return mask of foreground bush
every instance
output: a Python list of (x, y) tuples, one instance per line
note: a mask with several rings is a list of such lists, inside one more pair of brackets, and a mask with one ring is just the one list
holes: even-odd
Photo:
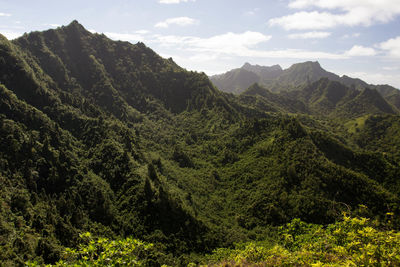
[[(369, 219), (345, 216), (342, 221), (326, 226), (305, 223), (297, 218), (279, 229), (281, 239), (274, 244), (250, 243), (239, 245), (234, 249), (222, 248), (215, 250), (213, 254), (206, 257), (209, 266), (400, 266), (400, 233), (392, 230), (388, 230)], [(160, 266), (165, 255), (157, 251), (152, 244), (146, 243), (136, 239), (128, 238), (116, 241), (103, 238), (93, 238), (89, 232), (81, 235), (83, 242), (77, 249), (65, 249), (63, 259), (56, 263), (55, 266)], [(27, 266), (37, 266), (37, 262), (28, 262)]]
[(296, 219), (279, 230), (283, 241), (279, 244), (271, 245), (260, 245), (253, 243), (249, 243), (241, 247), (234, 249), (218, 249), (210, 257), (210, 264), (216, 266), (400, 266), (400, 233), (392, 230), (379, 229), (375, 224), (368, 219), (364, 218), (352, 218), (344, 215), (343, 220), (325, 227), (318, 225), (308, 224)]
[[(121, 239), (123, 240), (111, 240), (104, 238), (95, 238), (89, 233), (79, 235), (84, 240), (77, 249), (66, 248), (63, 254), (63, 259), (52, 266), (146, 266), (153, 265), (152, 254), (154, 253), (153, 244), (143, 242), (139, 240), (131, 238)], [(38, 262), (28, 262), (27, 266), (38, 266)]]

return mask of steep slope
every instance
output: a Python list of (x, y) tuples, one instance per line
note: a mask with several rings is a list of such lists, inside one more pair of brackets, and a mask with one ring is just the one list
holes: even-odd
[(388, 103), (377, 91), (373, 89), (365, 88), (364, 90), (358, 93), (358, 95), (351, 100), (345, 103), (343, 103), (341, 107), (340, 106), (336, 112), (337, 116), (350, 117), (358, 117), (367, 114), (396, 114), (399, 112), (395, 108)]
[(383, 152), (386, 154), (393, 154), (399, 157), (400, 155), (400, 117), (391, 115), (373, 115), (364, 117), (356, 123), (353, 127), (349, 128), (349, 132), (351, 133), (352, 137), (358, 145), (363, 148), (372, 151), (376, 151)]
[(364, 88), (368, 86), (368, 84), (360, 79), (356, 78), (352, 78), (346, 75), (343, 75), (341, 78), (341, 82), (345, 85), (349, 87), (352, 87), (356, 89), (360, 89)]
[[(50, 75), (58, 87), (65, 91), (82, 93), (87, 98), (102, 106), (119, 118), (123, 115), (129, 115), (130, 111), (128, 106), (134, 106), (145, 110), (149, 108), (144, 104), (146, 94), (163, 102), (167, 108), (174, 112), (180, 112), (186, 109), (188, 101), (200, 95), (212, 95), (215, 91), (206, 77), (199, 74), (185, 72), (171, 60), (165, 60), (141, 43), (134, 45), (124, 42), (114, 42), (102, 35), (92, 34), (82, 27), (78, 22), (74, 21), (68, 26), (44, 32), (35, 32), (15, 40), (15, 44), (28, 52), (35, 58), (46, 73)], [(176, 83), (165, 83), (166, 80), (176, 80)]]
[(400, 93), (397, 93), (396, 91), (396, 93), (385, 97), (385, 98), (388, 102), (394, 106), (399, 110), (400, 110)]
[(340, 77), (333, 73), (325, 71), (320, 65), (319, 62), (313, 62), (309, 61), (307, 62), (294, 64), (289, 68), (283, 71), (283, 73), (277, 78), (277, 82), (283, 85), (287, 85), (296, 86), (301, 85), (305, 83), (309, 83), (314, 82), (322, 78), (327, 78), (333, 81), (337, 81), (340, 80)]
[(391, 104), (399, 110), (400, 110), (400, 90), (397, 89), (389, 85), (379, 85), (371, 87), (374, 88)]
[(332, 81), (327, 78), (323, 78), (319, 80), (310, 84), (306, 85), (302, 88), (298, 90), (294, 90), (283, 94), (292, 99), (298, 99), (303, 101), (309, 107), (310, 111), (316, 114), (328, 115), (335, 110), (338, 105), (351, 99), (357, 95), (357, 91), (350, 89), (338, 82)]
[(249, 88), (239, 95), (239, 100), (243, 103), (248, 105), (253, 106), (260, 110), (272, 112), (295, 113), (309, 113), (308, 109), (304, 103), (295, 98), (291, 97), (287, 97), (282, 94), (276, 94), (272, 93), (267, 89), (263, 87), (256, 83), (249, 87)]
[(341, 82), (346, 85), (350, 87), (353, 87), (361, 91), (365, 88), (369, 88), (374, 89), (380, 93), (385, 99), (386, 101), (398, 109), (400, 109), (400, 90), (397, 89), (389, 85), (378, 85), (368, 84), (365, 82), (359, 79), (351, 78), (345, 75), (344, 74), (341, 78)]

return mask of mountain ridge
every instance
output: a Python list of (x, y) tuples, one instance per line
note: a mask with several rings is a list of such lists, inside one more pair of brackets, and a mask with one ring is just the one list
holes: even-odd
[[(250, 86), (247, 84), (259, 83), (268, 89), (273, 92), (278, 92), (282, 90), (294, 90), (299, 86), (316, 81), (322, 78), (327, 78), (333, 81), (337, 81), (349, 87), (353, 87), (359, 90), (362, 90), (367, 87), (376, 89), (387, 101), (399, 109), (400, 107), (398, 99), (400, 98), (400, 90), (397, 89), (389, 85), (375, 85), (369, 84), (357, 78), (352, 78), (345, 75), (339, 76), (322, 68), (318, 61), (308, 61), (301, 63), (296, 63), (283, 71), (278, 64), (270, 67), (266, 67), (257, 65), (252, 65), (246, 62), (241, 68), (230, 71), (225, 74), (222, 74), (210, 76), (210, 80), (214, 83), (216, 87), (225, 92), (241, 93)], [(254, 79), (248, 78), (245, 84), (241, 84), (241, 76), (238, 76), (233, 79), (229, 76), (225, 75), (233, 71), (237, 72), (243, 69), (245, 69), (257, 75), (258, 76), (247, 76)], [(274, 68), (279, 72), (275, 75), (263, 78), (263, 74), (259, 71), (263, 68), (267, 70)], [(227, 84), (224, 79), (231, 79)], [(233, 92), (231, 88), (235, 88)]]

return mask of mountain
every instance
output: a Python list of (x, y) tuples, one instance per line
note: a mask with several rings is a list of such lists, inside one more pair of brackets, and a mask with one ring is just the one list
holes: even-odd
[(363, 91), (359, 92), (355, 98), (342, 105), (342, 107), (336, 112), (340, 113), (344, 113), (348, 116), (358, 117), (367, 114), (398, 114), (398, 111), (392, 106), (379, 94), (377, 90), (373, 89), (365, 88)]
[(282, 69), (279, 65), (275, 65), (270, 67), (261, 66), (257, 65), (252, 65), (246, 62), (241, 68), (235, 69), (223, 74), (211, 76), (210, 79), (214, 84), (218, 88), (222, 91), (227, 92), (236, 93), (240, 93), (246, 89), (251, 85), (255, 83), (263, 83), (278, 76), (282, 73)]
[(296, 113), (310, 113), (305, 103), (299, 100), (294, 97), (288, 97), (282, 94), (275, 94), (270, 92), (270, 91), (256, 83), (255, 83), (242, 93), (239, 96), (240, 101), (245, 104), (257, 107), (259, 109), (268, 112)]
[[(384, 222), (388, 212), (398, 212), (400, 197), (400, 157), (398, 145), (399, 114), (375, 89), (358, 90), (329, 79), (321, 79), (300, 85), (301, 79), (316, 78), (312, 73), (321, 71), (316, 63), (304, 64), (308, 74), (301, 73), (302, 65), (283, 71), (277, 66), (266, 68), (247, 64), (231, 76), (263, 77), (297, 85), (292, 90), (273, 93), (262, 85), (252, 83), (239, 96), (218, 91), (205, 74), (188, 71), (180, 67), (171, 59), (164, 59), (144, 44), (113, 41), (101, 34), (91, 34), (77, 20), (68, 25), (42, 32), (32, 32), (12, 41), (0, 35), (0, 166), (0, 263), (5, 266), (26, 265), (29, 260), (41, 265), (58, 262), (66, 252), (66, 247), (79, 250), (84, 237), (91, 236), (100, 243), (107, 239), (117, 240), (131, 236), (154, 244), (145, 264), (152, 266), (185, 266), (190, 262), (202, 263), (214, 249), (252, 240), (272, 240), (279, 243), (279, 227), (297, 218), (310, 223), (327, 224), (339, 220), (343, 211), (357, 214), (365, 204), (364, 214)], [(394, 226), (400, 219), (393, 217)], [(92, 235), (79, 235), (89, 231)]]
[(243, 88), (247, 88), (252, 84), (260, 81), (260, 76), (254, 72), (242, 68), (234, 69), (224, 74), (212, 76), (211, 79), (216, 87), (225, 92), (237, 93), (242, 92)]
[(341, 78), (335, 74), (326, 71), (320, 66), (319, 62), (313, 62), (309, 61), (307, 62), (294, 64), (283, 72), (281, 75), (277, 77), (277, 82), (284, 85), (289, 86), (297, 86), (306, 83), (314, 82), (322, 78), (327, 78), (333, 81), (337, 81)]
[(348, 87), (337, 81), (333, 81), (327, 78), (322, 78), (314, 82), (300, 86), (290, 91), (283, 91), (280, 93), (274, 93), (256, 83), (251, 86), (245, 91), (239, 95), (239, 99), (246, 104), (268, 112), (275, 112), (305, 114), (320, 116), (339, 117), (345, 119), (360, 117), (369, 114), (399, 114), (399, 110), (385, 100), (377, 90), (366, 88), (360, 91), (352, 87)]
[(337, 81), (333, 81), (327, 78), (323, 78), (315, 82), (304, 86), (299, 89), (288, 92), (282, 94), (291, 99), (295, 99), (300, 100), (305, 103), (311, 114), (340, 117), (345, 118), (359, 117), (368, 114), (398, 114), (399, 112), (396, 108), (392, 106), (374, 89), (365, 88), (361, 91), (348, 87)]
[[(400, 98), (400, 90), (388, 85), (376, 85), (368, 84), (360, 79), (351, 77), (344, 75), (341, 77), (322, 68), (318, 61), (314, 62), (309, 61), (295, 64), (283, 71), (279, 65), (268, 67), (245, 63), (241, 68), (229, 71), (225, 74), (211, 76), (210, 79), (216, 87), (225, 92), (237, 93), (238, 94), (243, 92), (252, 84), (257, 83), (273, 92), (287, 91), (294, 90), (299, 86), (317, 81), (322, 78), (327, 78), (332, 81), (338, 81), (346, 86), (354, 88), (360, 91), (366, 88), (376, 89), (389, 103), (398, 108), (400, 108), (398, 99)], [(246, 75), (231, 75), (234, 73), (239, 73), (244, 70), (254, 73), (252, 74), (246, 72)]]
[[(124, 112), (128, 112), (133, 105), (141, 109), (144, 101), (143, 96), (147, 95), (163, 102), (167, 108), (174, 112), (179, 112), (187, 108), (186, 102), (198, 94), (207, 94), (212, 95), (216, 92), (206, 77), (199, 74), (189, 74), (185, 72), (172, 61), (163, 59), (141, 42), (133, 46), (126, 42), (113, 42), (103, 35), (92, 34), (82, 27), (78, 22), (74, 21), (68, 27), (62, 27), (55, 31), (51, 30), (44, 32), (35, 32), (15, 40), (14, 44), (24, 50), (28, 51), (31, 56), (37, 59), (37, 63), (52, 79), (56, 87), (64, 91), (80, 92), (97, 104), (104, 106), (110, 112), (114, 112), (119, 109), (115, 116), (120, 117)], [(167, 79), (171, 79), (176, 78), (176, 83), (168, 83), (167, 89), (162, 83)], [(195, 88), (189, 88), (195, 83), (209, 83)], [(185, 83), (185, 79), (193, 80)], [(89, 71), (91, 76), (86, 75)]]
[[(287, 87), (294, 87), (309, 82), (313, 82), (318, 80), (321, 78), (326, 77), (332, 80), (340, 80), (340, 77), (323, 69), (318, 62), (313, 62), (309, 61), (307, 62), (294, 64), (289, 68), (284, 70), (278, 65), (267, 67), (245, 63), (241, 68), (233, 70), (223, 74), (211, 76), (210, 79), (215, 85), (219, 89), (226, 92), (230, 92), (241, 93), (253, 83), (259, 83), (263, 86), (268, 88), (272, 91), (277, 91), (275, 88), (281, 89)], [(239, 75), (232, 76), (233, 73), (239, 73), (244, 70), (248, 71), (245, 82), (241, 78)], [(248, 72), (250, 72), (257, 75), (250, 75)]]
[(257, 74), (261, 79), (262, 80), (268, 80), (273, 79), (279, 76), (282, 72), (282, 68), (278, 65), (274, 65), (269, 67), (257, 65), (252, 65), (248, 63), (245, 63), (242, 67), (241, 69), (244, 69)]

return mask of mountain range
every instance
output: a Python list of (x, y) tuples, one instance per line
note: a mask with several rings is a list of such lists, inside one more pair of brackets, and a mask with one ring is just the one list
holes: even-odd
[[(104, 35), (88, 32), (77, 20), (68, 25), (41, 32), (31, 32), (11, 41), (0, 35), (0, 179), (0, 261), (4, 266), (25, 265), (27, 261), (52, 264), (60, 260), (66, 247), (77, 248), (81, 240), (80, 233), (88, 231), (96, 236), (114, 239), (130, 236), (154, 243), (155, 253), (149, 259), (148, 265), (159, 266), (164, 263), (174, 266), (185, 265), (189, 262), (201, 263), (205, 255), (220, 247), (232, 247), (234, 243), (256, 240), (276, 240), (279, 227), (295, 218), (311, 223), (324, 224), (335, 222), (346, 212), (365, 215), (383, 221), (389, 211), (398, 214), (400, 197), (400, 125), (398, 91), (390, 86), (371, 86), (359, 80), (326, 72), (317, 62), (298, 63), (283, 71), (279, 66), (263, 67), (246, 64), (241, 68), (210, 79), (203, 73), (188, 71), (178, 65), (170, 58), (164, 59), (143, 43), (134, 44), (111, 40)], [(394, 224), (400, 221), (397, 215), (393, 217)]]
[(352, 78), (345, 75), (341, 76), (335, 74), (327, 71), (320, 66), (319, 62), (313, 62), (309, 61), (307, 62), (294, 64), (289, 68), (284, 70), (278, 65), (274, 65), (269, 67), (250, 64), (246, 63), (240, 68), (229, 71), (223, 74), (215, 75), (211, 76), (210, 79), (218, 89), (225, 92), (239, 94), (243, 92), (254, 83), (259, 84), (272, 92), (278, 92), (295, 90), (297, 87), (317, 81), (322, 78), (327, 78), (332, 81), (336, 81), (348, 87), (362, 91), (364, 88), (375, 89), (391, 104), (400, 109), (400, 90), (388, 85), (375, 85), (369, 84), (357, 78)]

